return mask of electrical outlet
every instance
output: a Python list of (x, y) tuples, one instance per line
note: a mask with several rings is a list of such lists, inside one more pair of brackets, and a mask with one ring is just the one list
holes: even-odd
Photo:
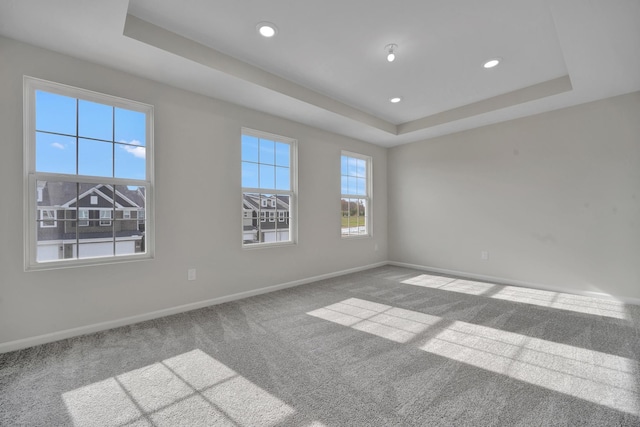
[(489, 259), (489, 252), (485, 250), (483, 250), (482, 252), (481, 250), (481, 255), (480, 255), (482, 260), (486, 260), (485, 261)]
[(188, 269), (188, 280), (191, 281), (196, 280), (196, 269), (194, 268), (190, 268), (192, 269)]

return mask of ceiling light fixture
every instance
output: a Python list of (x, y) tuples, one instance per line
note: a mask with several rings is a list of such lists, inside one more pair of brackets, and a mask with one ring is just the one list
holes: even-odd
[(392, 103), (400, 103), (398, 102), (402, 101), (402, 97), (393, 97), (388, 100)]
[(394, 61), (396, 56), (395, 53), (398, 47), (397, 44), (387, 44), (384, 49), (387, 53), (387, 57), (386, 57), (388, 62), (392, 62)]
[(483, 66), (486, 69), (488, 69), (496, 67), (501, 62), (502, 58), (497, 57), (489, 60), (484, 63)]
[(277, 27), (273, 24), (268, 22), (260, 22), (256, 27), (260, 35), (266, 38), (270, 38), (276, 35), (277, 31)]

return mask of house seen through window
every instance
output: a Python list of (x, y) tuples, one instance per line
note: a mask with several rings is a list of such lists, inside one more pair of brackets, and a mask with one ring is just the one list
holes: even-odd
[(145, 258), (150, 256), (149, 234), (144, 212), (151, 212), (152, 168), (152, 106), (36, 79), (25, 77), (25, 117), (26, 129), (25, 140), (27, 156), (25, 166), (29, 212), (25, 231), (27, 247), (25, 265), (27, 269), (45, 268), (66, 265), (81, 265), (127, 258)]
[(295, 242), (296, 185), (295, 166), (296, 140), (251, 130), (243, 129), (241, 139), (242, 201), (242, 239), (244, 247)]

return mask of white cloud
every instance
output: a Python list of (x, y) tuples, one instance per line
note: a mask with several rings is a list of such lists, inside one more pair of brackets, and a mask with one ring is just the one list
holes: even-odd
[(122, 145), (121, 147), (127, 152), (138, 158), (145, 159), (146, 155), (146, 148), (142, 146), (140, 142), (136, 140), (129, 141), (131, 142), (123, 141), (119, 141), (131, 145)]
[(65, 149), (65, 146), (63, 144), (56, 142), (55, 142), (51, 144), (51, 146), (58, 149), (63, 150)]

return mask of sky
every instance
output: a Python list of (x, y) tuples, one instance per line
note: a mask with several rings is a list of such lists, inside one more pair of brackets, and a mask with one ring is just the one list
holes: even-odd
[(341, 193), (347, 195), (353, 195), (366, 196), (366, 179), (367, 175), (366, 166), (366, 161), (358, 158), (342, 155), (341, 158)]
[(106, 105), (41, 91), (36, 91), (36, 171), (57, 173), (145, 180), (146, 176), (146, 117), (145, 113), (113, 107)]
[(265, 190), (280, 190), (289, 191), (291, 188), (290, 165), (290, 157), (291, 148), (289, 144), (242, 134), (242, 186), (246, 188), (253, 188)]

